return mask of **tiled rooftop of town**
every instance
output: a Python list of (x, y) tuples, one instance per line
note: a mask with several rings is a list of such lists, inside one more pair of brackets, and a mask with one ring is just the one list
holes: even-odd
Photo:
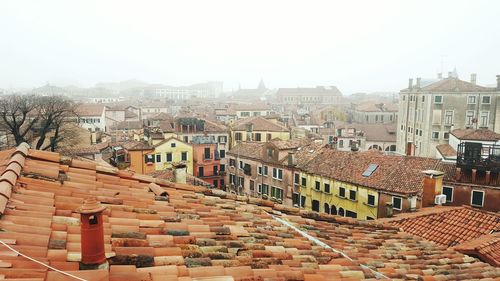
[[(88, 280), (321, 280), (373, 280), (377, 278), (427, 280), (493, 280), (500, 278), (500, 269), (451, 249), (384, 225), (304, 211), (259, 199), (247, 198), (186, 184), (173, 183), (143, 175), (103, 167), (95, 163), (65, 158), (56, 153), (29, 150), (26, 145), (0, 152), (0, 163), (3, 171), (0, 180), (0, 240), (26, 255), (59, 269)], [(104, 215), (105, 250), (110, 266), (109, 270), (95, 270), (79, 271), (80, 249), (80, 216), (76, 211), (89, 196), (95, 196), (106, 208)], [(75, 280), (14, 254), (4, 246), (0, 246), (0, 276), (5, 276), (6, 280)], [(322, 243), (311, 241), (276, 218), (284, 220)]]

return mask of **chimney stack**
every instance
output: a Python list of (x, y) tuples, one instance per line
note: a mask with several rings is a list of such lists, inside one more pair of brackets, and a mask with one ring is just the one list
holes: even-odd
[(93, 195), (84, 200), (84, 202), (82, 206), (75, 211), (80, 213), (81, 227), (81, 260), (80, 269), (97, 269), (107, 265), (105, 253), (104, 240), (104, 235), (102, 213), (106, 208), (99, 203)]
[(179, 164), (173, 165), (174, 171), (174, 179), (175, 183), (187, 184), (187, 167), (185, 164), (181, 163)]
[(436, 195), (440, 195), (442, 190), (442, 181), (444, 173), (439, 171), (433, 170), (427, 170), (423, 172), (425, 176), (423, 183), (422, 203), (422, 207), (427, 207), (434, 206), (434, 202)]
[(413, 89), (413, 79), (411, 78), (409, 78), (409, 82), (408, 89), (411, 90)]
[(437, 75), (437, 79), (442, 80), (443, 76), (442, 73), (438, 73)]
[(475, 85), (476, 83), (477, 75), (476, 73), (472, 73), (471, 76), (470, 83), (474, 84)]
[(419, 76), (416, 80), (416, 88), (419, 89), (420, 89), (421, 82), (421, 78)]
[(497, 90), (499, 90), (500, 92), (500, 75), (496, 75), (497, 81)]

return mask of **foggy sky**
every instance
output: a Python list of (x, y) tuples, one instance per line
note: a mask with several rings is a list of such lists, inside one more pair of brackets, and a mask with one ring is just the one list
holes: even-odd
[(261, 77), (269, 88), (324, 85), (335, 85), (345, 93), (365, 91), (396, 91), (407, 86), (408, 77), (434, 77), (443, 68), (444, 73), (456, 67), (461, 78), (468, 80), (471, 72), (478, 73), (478, 84), (495, 84), (495, 74), (500, 74), (500, 25), (498, 17), (500, 1), (213, 1), (8, 1), (0, 1), (0, 88), (42, 86), (48, 81), (60, 85), (92, 86), (97, 82), (119, 81), (134, 78), (151, 83), (182, 85), (212, 80), (223, 81), (225, 90), (256, 87)]

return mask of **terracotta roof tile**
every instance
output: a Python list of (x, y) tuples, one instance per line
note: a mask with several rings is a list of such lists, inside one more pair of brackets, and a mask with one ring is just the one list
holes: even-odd
[[(408, 276), (424, 279), (431, 275), (437, 279), (480, 279), (500, 277), (500, 271), (496, 268), (455, 251), (388, 226), (300, 210), (256, 198), (248, 199), (185, 184), (166, 183), (151, 177), (109, 170), (101, 172), (95, 163), (72, 161), (69, 169), (56, 157), (41, 157), (38, 152), (36, 160), (28, 154), (25, 167), (30, 166), (30, 162), (67, 176), (54, 179), (24, 170), (9, 198), (0, 220), (0, 238), (9, 243), (18, 251), (89, 280), (324, 280), (347, 280), (374, 279), (376, 274), (382, 273), (390, 278), (404, 279)], [(81, 255), (79, 214), (74, 211), (89, 194), (102, 197), (107, 208), (103, 213), (105, 250), (110, 264), (109, 271), (76, 271)], [(43, 280), (68, 280), (67, 278), (10, 252), (4, 246), (0, 246), (0, 255), (3, 262), (12, 264), (12, 268), (0, 268), (0, 273), (11, 279), (28, 278), (39, 278)], [(328, 245), (349, 255), (351, 260), (328, 248), (321, 247), (271, 217), (270, 212)], [(160, 200), (154, 193), (156, 189), (168, 192), (168, 201)], [(9, 161), (9, 157), (3, 157), (0, 151), (0, 161)], [(373, 272), (359, 265), (365, 263)]]

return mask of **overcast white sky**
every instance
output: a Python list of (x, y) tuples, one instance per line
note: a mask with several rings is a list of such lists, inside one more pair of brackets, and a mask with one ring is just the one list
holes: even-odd
[(456, 67), (461, 78), (468, 80), (471, 72), (478, 73), (478, 83), (495, 84), (495, 75), (500, 73), (500, 1), (241, 1), (36, 1), (2, 0), (0, 4), (0, 87), (35, 87), (47, 83), (91, 86), (100, 81), (119, 81), (134, 78), (148, 82), (181, 85), (212, 80), (222, 80), (226, 90), (236, 89), (240, 83), (243, 88), (256, 87), (261, 77), (270, 88), (324, 85), (336, 85), (345, 93), (364, 91), (396, 91), (406, 86), (409, 77), (435, 77), (443, 64), (445, 72)]

